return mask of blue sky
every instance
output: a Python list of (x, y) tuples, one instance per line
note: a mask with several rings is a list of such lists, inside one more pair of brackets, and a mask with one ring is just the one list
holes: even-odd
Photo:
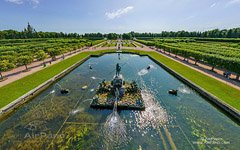
[(0, 0), (0, 30), (10, 29), (21, 30), (26, 26), (27, 22), (29, 22), (34, 26), (37, 31), (77, 32), (77, 33), (100, 32), (106, 33), (113, 32), (121, 33), (133, 31), (140, 32), (150, 32), (173, 31), (183, 30), (194, 31), (203, 31), (218, 28), (222, 29), (227, 28), (240, 27), (240, 0)]

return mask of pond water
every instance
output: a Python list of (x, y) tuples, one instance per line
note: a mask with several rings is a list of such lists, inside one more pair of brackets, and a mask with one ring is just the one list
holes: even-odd
[[(107, 54), (103, 56), (91, 58), (56, 83), (51, 86), (31, 101), (20, 108), (6, 119), (0, 122), (0, 149), (86, 149), (146, 149), (150, 150), (163, 149), (239, 149), (240, 128), (239, 125), (186, 85), (171, 75), (147, 57), (141, 57), (137, 55), (127, 54), (121, 54), (120, 58), (117, 54)], [(120, 64), (122, 68), (121, 73), (127, 81), (135, 80), (142, 90), (142, 95), (146, 106), (146, 110), (141, 112), (137, 111), (129, 111), (97, 110), (89, 107), (92, 98), (98, 85), (103, 79), (111, 81), (115, 73), (115, 68), (116, 62)], [(169, 95), (167, 91), (171, 89), (178, 89), (178, 96)], [(66, 88), (70, 90), (70, 94), (64, 95), (60, 94), (60, 88)], [(87, 86), (86, 90), (80, 89), (84, 86)], [(90, 64), (93, 69), (88, 69)], [(150, 64), (150, 70), (146, 69)]]

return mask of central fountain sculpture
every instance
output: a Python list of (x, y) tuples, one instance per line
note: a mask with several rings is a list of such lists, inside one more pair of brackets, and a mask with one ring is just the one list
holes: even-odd
[(116, 64), (116, 73), (112, 81), (107, 81), (103, 80), (99, 85), (99, 86), (96, 91), (96, 95), (94, 96), (92, 101), (90, 107), (100, 109), (111, 109), (115, 108), (114, 105), (117, 105), (118, 110), (145, 110), (145, 107), (143, 99), (141, 95), (141, 89), (140, 89), (135, 81), (129, 82), (125, 82), (123, 77), (120, 73), (122, 67), (118, 64)]

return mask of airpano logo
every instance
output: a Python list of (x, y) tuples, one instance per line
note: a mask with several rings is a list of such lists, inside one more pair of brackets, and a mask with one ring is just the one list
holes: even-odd
[(24, 139), (36, 138), (40, 138), (38, 137), (43, 138), (53, 139), (56, 138), (63, 138), (66, 136), (63, 134), (50, 134), (43, 132), (39, 132), (41, 133), (26, 133), (24, 137)]
[(226, 141), (222, 138), (218, 138), (213, 137), (209, 138), (201, 138), (197, 141), (193, 141), (193, 144), (204, 145), (208, 144), (209, 145), (226, 145), (230, 144), (230, 141)]

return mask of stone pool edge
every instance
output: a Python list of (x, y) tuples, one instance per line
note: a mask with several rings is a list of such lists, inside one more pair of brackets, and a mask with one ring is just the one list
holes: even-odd
[(86, 61), (91, 57), (95, 57), (90, 55), (89, 55), (71, 66), (64, 70), (60, 73), (56, 75), (50, 79), (41, 84), (15, 100), (7, 105), (0, 109), (0, 120), (1, 120), (6, 117), (17, 109), (21, 106), (29, 101), (35, 97), (50, 86), (55, 82), (59, 80), (68, 74), (80, 65)]
[(171, 74), (175, 77), (189, 86), (199, 93), (200, 95), (204, 97), (211, 102), (217, 106), (226, 113), (233, 117), (235, 119), (239, 122), (240, 122), (240, 112), (231, 106), (221, 100), (207, 91), (202, 88), (191, 81), (185, 78), (181, 75), (176, 72), (160, 62), (149, 55), (145, 55), (147, 56), (153, 61), (159, 65), (165, 70)]
[[(6, 117), (13, 112), (22, 105), (35, 97), (44, 90), (57, 81), (63, 77), (68, 74), (80, 65), (92, 57), (99, 57), (105, 54), (115, 53), (117, 52), (102, 52), (99, 54), (91, 54), (78, 62), (74, 64), (57, 75), (56, 75), (42, 84), (38, 86), (22, 96), (18, 98), (4, 107), (0, 109), (0, 121), (1, 119)], [(140, 54), (136, 51), (137, 52), (130, 52), (126, 50), (119, 53), (123, 53), (136, 54), (140, 56), (146, 56), (159, 65), (164, 69), (175, 77), (189, 86), (199, 93), (202, 96), (206, 98), (217, 106), (222, 110), (240, 122), (240, 114), (236, 109), (222, 101), (215, 96), (205, 90), (191, 81), (185, 78), (176, 72), (160, 62), (152, 57), (151, 55), (147, 54)]]

